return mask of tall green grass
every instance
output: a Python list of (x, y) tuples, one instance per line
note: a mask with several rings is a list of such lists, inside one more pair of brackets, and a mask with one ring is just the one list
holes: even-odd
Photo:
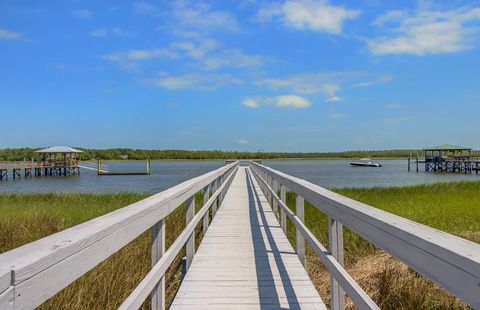
[[(117, 194), (0, 194), (0, 253), (7, 251), (107, 213), (135, 202), (147, 196), (143, 194), (121, 193)], [(41, 305), (39, 309), (116, 309), (145, 276), (150, 271), (151, 257), (150, 231), (148, 230), (126, 246)], [(182, 204), (166, 218), (166, 247), (168, 248), (185, 228), (185, 208)], [(167, 305), (172, 301), (181, 281), (181, 260), (185, 253), (181, 251), (167, 271), (166, 276), (166, 297)], [(202, 204), (203, 196), (199, 192), (195, 197), (195, 204), (197, 211)], [(202, 236), (202, 228), (200, 223), (196, 230), (196, 245), (200, 243)], [(149, 300), (142, 307), (149, 310)]]

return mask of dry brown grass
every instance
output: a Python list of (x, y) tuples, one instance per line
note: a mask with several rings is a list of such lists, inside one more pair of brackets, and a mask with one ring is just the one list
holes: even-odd
[[(376, 303), (382, 309), (471, 309), (457, 298), (453, 296), (443, 289), (420, 275), (410, 268), (384, 252), (362, 258), (352, 265), (346, 268), (348, 272), (355, 280)], [(307, 256), (307, 270), (317, 290), (326, 304), (330, 304), (330, 295), (329, 291), (330, 283), (330, 274), (317, 257), (311, 256)], [(347, 309), (355, 309), (351, 300), (347, 297)]]

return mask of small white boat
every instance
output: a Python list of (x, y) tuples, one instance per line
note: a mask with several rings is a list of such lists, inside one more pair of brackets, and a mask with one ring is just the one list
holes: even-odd
[(374, 163), (370, 161), (367, 162), (363, 161), (359, 161), (355, 162), (350, 162), (350, 165), (355, 166), (372, 167), (382, 167), (382, 165), (378, 163)]

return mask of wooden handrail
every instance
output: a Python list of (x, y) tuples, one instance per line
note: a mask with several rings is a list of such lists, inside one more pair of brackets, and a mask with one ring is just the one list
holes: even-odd
[(298, 216), (289, 209), (283, 200), (279, 197), (262, 177), (258, 173), (255, 169), (251, 169), (254, 175), (264, 192), (274, 199), (281, 208), (283, 214), (290, 219), (319, 258), (329, 271), (335, 278), (347, 292), (358, 309), (380, 309), (347, 272), (343, 267), (323, 245), (318, 240)]
[[(347, 226), (353, 231), (401, 261), (435, 283), (444, 288), (476, 309), (480, 307), (480, 245), (464, 239), (389, 213), (335, 193), (309, 182), (256, 163), (251, 162), (250, 167), (264, 179), (268, 178), (271, 186), (272, 182), (277, 182), (308, 201), (319, 210), (327, 214), (330, 219)], [(343, 243), (343, 236), (339, 234), (340, 243)], [(277, 204), (281, 203), (275, 199)], [(296, 227), (302, 229), (301, 225)]]
[[(185, 201), (193, 197), (196, 193), (218, 181), (221, 177), (224, 182), (227, 175), (231, 176), (240, 163), (236, 162), (186, 181), (171, 188), (125, 207), (39, 240), (4, 253), (0, 255), (0, 309), (28, 309), (36, 307), (129, 243), (141, 234), (161, 221)], [(225, 190), (224, 186), (217, 189), (221, 194)]]
[(222, 194), (227, 190), (232, 181), (238, 166), (228, 175), (225, 181), (212, 195), (197, 213), (163, 256), (153, 267), (150, 271), (119, 308), (122, 310), (134, 310), (139, 309), (145, 300), (159, 282), (175, 258), (192, 235), (196, 227), (207, 213), (215, 201), (219, 198), (221, 199)]

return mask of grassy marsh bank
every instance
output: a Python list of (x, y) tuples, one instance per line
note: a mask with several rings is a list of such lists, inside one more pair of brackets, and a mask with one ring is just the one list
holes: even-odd
[[(0, 194), (0, 253), (49, 235), (140, 200), (147, 195), (126, 193), (122, 194)], [(480, 242), (480, 182), (460, 182), (397, 188), (341, 189), (337, 192), (379, 208), (476, 242)], [(383, 309), (394, 309), (467, 308), (464, 304), (423, 278), (407, 267), (376, 248), (371, 244), (347, 229), (345, 233), (346, 268)], [(96, 267), (45, 303), (41, 309), (88, 309), (98, 307), (105, 309), (114, 309), (122, 302), (150, 269), (150, 238), (148, 230), (126, 247)], [(307, 269), (323, 299), (328, 303), (328, 273), (309, 249)], [(326, 217), (307, 202), (305, 211), (307, 225), (323, 244), (328, 245)], [(185, 209), (181, 207), (167, 218), (167, 248), (184, 228)], [(180, 282), (180, 253), (167, 274), (167, 299), (172, 300)], [(288, 235), (291, 241), (295, 240), (294, 226), (289, 224)], [(294, 209), (294, 194), (287, 194), (288, 204)], [(201, 236), (201, 223), (197, 229), (197, 243)], [(196, 201), (199, 207), (202, 196), (197, 194)]]

